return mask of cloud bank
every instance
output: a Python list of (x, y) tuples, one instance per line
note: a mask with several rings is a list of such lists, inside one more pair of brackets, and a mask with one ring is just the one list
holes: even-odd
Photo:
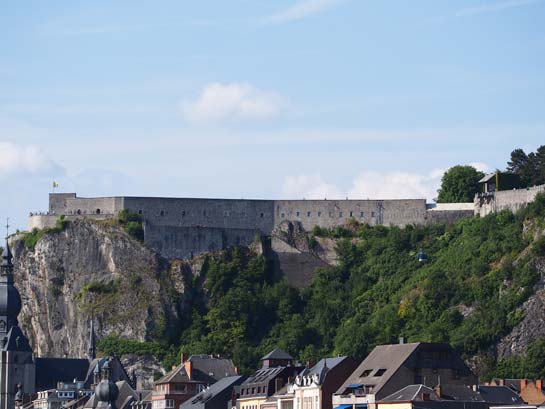
[(20, 145), (9, 142), (0, 142), (0, 176), (12, 174), (28, 174), (42, 176), (50, 176), (64, 173), (63, 168), (47, 157), (40, 147), (33, 145)]
[[(427, 199), (429, 203), (437, 197), (437, 191), (440, 187), (442, 177), (446, 169), (434, 169), (425, 174), (406, 172), (387, 172), (363, 171), (354, 177), (348, 189), (343, 189), (327, 182), (319, 174), (289, 176), (284, 179), (282, 187), (282, 192), (285, 197), (297, 199), (303, 198), (308, 199), (380, 199)], [(488, 166), (483, 163), (475, 163), (470, 165), (484, 172), (488, 171)]]
[(280, 113), (283, 106), (283, 100), (277, 94), (260, 90), (247, 83), (212, 83), (205, 86), (198, 98), (194, 101), (183, 103), (182, 108), (183, 114), (186, 121), (194, 123), (207, 123), (253, 121), (264, 120), (274, 117)]

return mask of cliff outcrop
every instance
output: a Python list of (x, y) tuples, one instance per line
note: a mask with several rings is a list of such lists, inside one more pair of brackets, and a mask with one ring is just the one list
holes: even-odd
[(63, 356), (80, 357), (86, 355), (89, 345), (89, 323), (93, 317), (97, 338), (112, 335), (143, 341), (174, 336), (190, 297), (194, 271), (192, 266), (187, 263), (169, 263), (141, 243), (129, 237), (122, 228), (114, 224), (79, 220), (68, 223), (64, 230), (43, 235), (34, 246), (25, 245), (23, 240), (14, 240), (12, 244), (15, 257), (15, 278), (23, 303), (20, 322), (38, 356)]

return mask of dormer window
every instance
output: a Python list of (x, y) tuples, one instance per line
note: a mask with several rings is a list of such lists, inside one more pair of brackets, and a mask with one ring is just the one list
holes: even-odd
[(386, 371), (387, 369), (382, 368), (378, 370), (377, 371), (374, 376), (378, 377), (383, 375)]
[(370, 376), (370, 375), (373, 371), (373, 369), (367, 369), (366, 371), (365, 369), (361, 375), (361, 377), (366, 377)]

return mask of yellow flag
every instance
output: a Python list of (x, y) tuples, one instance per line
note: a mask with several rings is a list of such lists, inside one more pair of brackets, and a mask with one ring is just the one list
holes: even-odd
[(53, 188), (57, 188), (59, 187), (59, 183), (57, 181), (53, 181)]

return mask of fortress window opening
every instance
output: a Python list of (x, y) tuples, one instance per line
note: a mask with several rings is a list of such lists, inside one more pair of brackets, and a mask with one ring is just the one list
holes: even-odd
[(307, 217), (311, 217), (311, 212), (307, 212)]
[(101, 211), (98, 207), (96, 210), (96, 214), (101, 214)]
[(138, 212), (139, 215), (142, 215), (143, 214), (143, 210), (141, 208)]
[(363, 218), (364, 218), (364, 213), (362, 210), (360, 213), (360, 217)]
[(353, 217), (353, 211), (350, 211), (350, 217)]
[(343, 217), (343, 212), (341, 212), (343, 211), (339, 212), (339, 217)]
[(296, 212), (296, 217), (300, 217), (300, 212)]
[(164, 210), (161, 210), (160, 212), (160, 216), (164, 216), (165, 213)]
[(321, 212), (318, 212), (318, 217), (321, 217)]

